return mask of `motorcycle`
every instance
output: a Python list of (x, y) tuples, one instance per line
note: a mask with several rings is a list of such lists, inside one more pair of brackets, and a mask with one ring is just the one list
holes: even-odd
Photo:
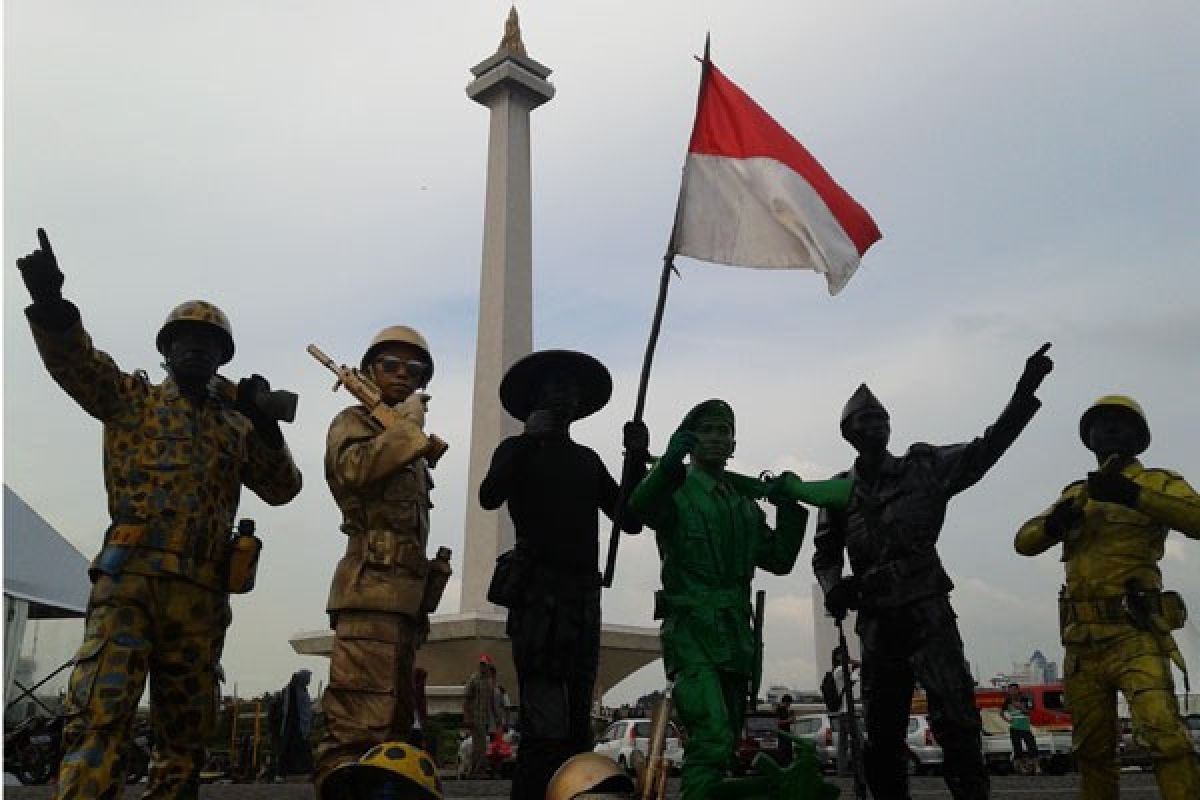
[(61, 753), (61, 741), (63, 725), (63, 716), (33, 716), (21, 723), (4, 737), (4, 771), (14, 775), (23, 785), (43, 785), (57, 774)]

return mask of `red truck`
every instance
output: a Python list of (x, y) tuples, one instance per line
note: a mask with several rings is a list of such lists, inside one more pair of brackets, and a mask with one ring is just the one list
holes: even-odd
[[(1020, 695), (1027, 709), (1031, 724), (1035, 729), (1062, 730), (1070, 730), (1072, 726), (1071, 717), (1065, 706), (1064, 691), (1061, 683), (1020, 685), (1019, 689)], [(990, 709), (1001, 709), (1005, 702), (1006, 690), (1002, 688), (975, 688), (976, 707), (981, 710)]]

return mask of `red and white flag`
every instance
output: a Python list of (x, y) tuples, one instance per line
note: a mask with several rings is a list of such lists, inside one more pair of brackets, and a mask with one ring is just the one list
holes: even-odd
[(721, 264), (765, 268), (810, 268), (825, 275), (831, 295), (839, 293), (856, 270), (864, 252), (882, 236), (871, 217), (789, 133), (707, 60), (690, 144), (672, 238), (674, 253)]

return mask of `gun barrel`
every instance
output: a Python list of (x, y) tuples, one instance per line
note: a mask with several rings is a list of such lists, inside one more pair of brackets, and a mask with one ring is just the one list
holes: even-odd
[(318, 347), (314, 344), (308, 344), (305, 350), (319, 362), (336, 373), (338, 372), (338, 368), (334, 361)]

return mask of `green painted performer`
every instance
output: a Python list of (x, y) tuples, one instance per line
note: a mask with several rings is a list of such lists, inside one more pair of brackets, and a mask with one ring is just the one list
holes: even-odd
[[(674, 701), (689, 735), (682, 774), (683, 800), (705, 800), (725, 778), (733, 763), (735, 744), (743, 723), (749, 683), (755, 671), (755, 645), (751, 622), (751, 584), (756, 567), (782, 576), (792, 569), (802, 544), (808, 513), (802, 506), (775, 496), (768, 498), (777, 508), (776, 531), (769, 528), (763, 511), (753, 500), (736, 490), (724, 466), (734, 451), (735, 418), (732, 408), (720, 399), (709, 399), (690, 410), (670, 440), (664, 455), (631, 495), (631, 507), (655, 532), (661, 559), (662, 590), (656, 594), (655, 618), (662, 620), (661, 635), (666, 672), (674, 678)], [(691, 454), (690, 468), (684, 467), (684, 457)]]

